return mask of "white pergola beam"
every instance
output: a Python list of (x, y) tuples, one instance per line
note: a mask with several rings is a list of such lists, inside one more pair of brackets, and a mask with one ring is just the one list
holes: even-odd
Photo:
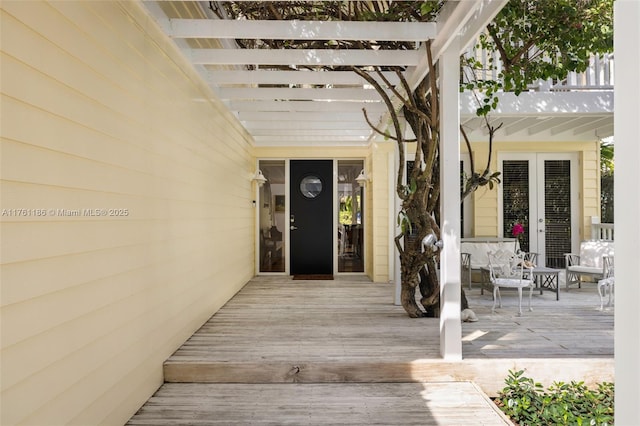
[(378, 92), (374, 90), (329, 88), (330, 89), (322, 88), (227, 88), (223, 87), (218, 90), (218, 96), (222, 99), (250, 99), (263, 100), (278, 99), (321, 100), (364, 101), (368, 100), (375, 101), (380, 99)]
[(358, 113), (361, 117), (363, 108), (372, 113), (386, 111), (386, 107), (381, 100), (371, 101), (352, 102), (340, 101), (291, 101), (257, 100), (247, 101), (239, 100), (228, 101), (228, 105), (231, 111), (248, 112), (307, 112), (311, 113), (316, 112), (332, 113), (341, 112)]
[(369, 131), (365, 129), (308, 129), (303, 130), (297, 129), (292, 129), (282, 128), (280, 129), (252, 129), (251, 134), (255, 137), (265, 136), (278, 137), (294, 137), (298, 138), (303, 137), (338, 137), (361, 138), (367, 138), (369, 135)]
[(246, 128), (252, 130), (314, 130), (371, 130), (361, 117), (360, 122), (336, 120), (330, 121), (305, 121), (294, 118), (289, 118), (290, 114), (282, 113), (279, 120), (261, 121), (246, 121), (242, 120)]
[[(450, 41), (459, 34), (467, 22), (473, 15), (482, 0), (469, 0), (457, 2), (446, 2), (439, 13), (437, 19), (438, 33), (431, 45), (432, 58), (435, 63)], [(420, 48), (421, 56), (420, 61), (412, 71), (407, 79), (409, 85), (412, 90), (424, 79), (428, 72), (428, 61), (425, 44)], [(491, 20), (488, 20), (484, 25)]]
[[(247, 122), (257, 122), (261, 121), (272, 122), (277, 122), (281, 120), (298, 121), (308, 123), (318, 123), (339, 121), (342, 123), (354, 123), (365, 122), (363, 112), (327, 112), (323, 113), (311, 112), (277, 112), (241, 111), (237, 113), (240, 120)], [(370, 114), (377, 117), (380, 112)]]
[(473, 17), (466, 21), (465, 25), (460, 28), (458, 35), (460, 39), (459, 45), (461, 50), (462, 51), (468, 48), (471, 43), (475, 41), (478, 37), (485, 29), (488, 23), (491, 22), (500, 11), (508, 2), (508, 0), (484, 0), (477, 4)]
[(293, 136), (289, 135), (287, 136), (258, 136), (254, 138), (256, 142), (264, 143), (268, 141), (272, 142), (276, 140), (283, 144), (290, 145), (298, 145), (302, 142), (306, 145), (310, 144), (327, 143), (351, 142), (364, 143), (368, 142), (366, 137), (338, 135), (339, 136)]
[[(254, 71), (208, 71), (206, 77), (209, 84), (219, 85), (222, 84), (304, 84), (327, 85), (359, 85), (368, 84), (365, 80), (352, 71), (311, 71), (295, 70), (289, 71), (267, 70), (258, 70)], [(395, 73), (391, 72), (382, 73), (393, 86), (399, 83), (399, 79)], [(379, 79), (376, 73), (370, 73), (374, 78)]]
[(233, 39), (322, 40), (345, 40), (349, 41), (360, 40), (421, 41), (434, 38), (436, 34), (436, 24), (419, 22), (377, 22), (355, 21), (307, 21), (293, 20), (287, 21), (265, 20), (224, 20), (202, 19), (170, 19), (166, 26), (168, 35), (173, 38), (200, 38)]
[(420, 51), (392, 50), (359, 50), (355, 49), (343, 50), (321, 49), (190, 49), (187, 53), (192, 63), (207, 65), (291, 65), (324, 66), (407, 66), (416, 65), (420, 58)]

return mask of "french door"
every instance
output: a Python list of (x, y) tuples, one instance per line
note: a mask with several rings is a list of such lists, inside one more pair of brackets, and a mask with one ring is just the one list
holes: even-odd
[(364, 168), (364, 162), (360, 159), (340, 159), (336, 160), (259, 160), (258, 167), (266, 180), (258, 189), (256, 259), (257, 270), (261, 273), (289, 273), (293, 275), (331, 275), (335, 273), (363, 273), (365, 256), (364, 231), (364, 188), (358, 183), (357, 178)]
[(501, 216), (499, 222), (503, 237), (512, 237), (513, 226), (520, 223), (524, 228), (524, 233), (520, 237), (521, 250), (538, 253), (537, 265), (558, 268), (564, 267), (564, 253), (572, 252), (572, 248), (578, 239), (578, 213), (577, 154), (569, 153), (538, 154), (532, 153), (503, 153), (499, 157), (502, 184), (498, 187)]

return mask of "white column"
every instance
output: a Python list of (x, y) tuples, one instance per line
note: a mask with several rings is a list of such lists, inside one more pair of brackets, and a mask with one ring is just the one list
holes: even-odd
[(439, 59), (440, 91), (440, 178), (441, 228), (443, 244), (440, 273), (440, 299), (441, 303), (440, 330), (440, 353), (445, 360), (462, 360), (461, 321), (460, 313), (461, 303), (460, 242), (460, 176), (459, 89), (459, 59), (460, 49), (457, 37)]
[(640, 3), (636, 0), (616, 0), (614, 4), (614, 38), (615, 68), (614, 119), (615, 149), (615, 178), (614, 189), (617, 199), (615, 211), (615, 264), (616, 268), (615, 307), (615, 423), (622, 425), (640, 425), (640, 395), (638, 391), (640, 380), (640, 287), (638, 283), (640, 275), (640, 264), (637, 257), (640, 252), (640, 192), (637, 185), (640, 180), (640, 114), (640, 26)]

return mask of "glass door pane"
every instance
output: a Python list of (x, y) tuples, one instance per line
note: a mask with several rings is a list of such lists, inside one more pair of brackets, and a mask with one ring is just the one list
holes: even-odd
[(364, 272), (363, 249), (363, 199), (364, 189), (357, 183), (355, 179), (363, 169), (363, 160), (338, 160), (338, 182), (337, 186), (338, 212), (338, 272)]
[(284, 231), (287, 224), (285, 213), (286, 200), (285, 195), (285, 160), (263, 160), (259, 162), (259, 167), (267, 180), (260, 189), (259, 200), (259, 266), (259, 272), (285, 272), (285, 246)]
[(529, 163), (527, 160), (506, 160), (502, 163), (503, 207), (503, 223), (504, 237), (511, 238), (514, 225), (519, 224), (523, 226), (525, 232), (518, 236), (521, 250), (526, 251), (530, 251), (530, 228), (529, 224), (530, 212)]
[(544, 229), (545, 243), (545, 265), (554, 268), (565, 268), (564, 253), (571, 253), (571, 216), (572, 208), (571, 185), (571, 165), (569, 160), (545, 160), (544, 165), (544, 219), (545, 225)]

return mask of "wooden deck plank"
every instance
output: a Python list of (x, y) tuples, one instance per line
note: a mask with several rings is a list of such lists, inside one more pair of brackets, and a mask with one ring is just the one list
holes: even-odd
[[(166, 383), (130, 421), (130, 425), (267, 424), (427, 424), (509, 424), (488, 399), (502, 389), (509, 370), (525, 369), (528, 376), (547, 386), (554, 381), (584, 381), (587, 385), (604, 380), (613, 381), (614, 309), (599, 311), (599, 300), (595, 287), (587, 284), (581, 289), (561, 290), (560, 301), (556, 301), (555, 293), (533, 294), (533, 313), (525, 310), (522, 317), (516, 316), (517, 304), (514, 293), (503, 292), (503, 307), (491, 313), (492, 294), (475, 289), (466, 292), (469, 302), (480, 321), (462, 324), (463, 361), (446, 363), (439, 356), (439, 320), (429, 318), (409, 319), (401, 307), (393, 305), (393, 285), (369, 282), (361, 277), (339, 278), (334, 281), (293, 281), (287, 277), (258, 277), (251, 281), (165, 362), (164, 371)], [(484, 390), (478, 396), (466, 386)]]
[[(598, 311), (599, 299), (594, 285), (568, 291), (561, 290), (561, 300), (557, 301), (553, 292), (533, 294), (533, 310), (518, 317), (515, 294), (503, 291), (503, 307), (491, 313), (492, 299), (489, 291), (481, 295), (479, 288), (467, 292), (468, 301), (480, 319), (474, 323), (463, 323), (463, 365), (443, 363), (439, 354), (439, 321), (431, 318), (409, 319), (401, 307), (392, 304), (393, 285), (372, 283), (364, 279), (340, 278), (334, 281), (293, 281), (286, 277), (258, 277), (250, 282), (179, 349), (164, 365), (165, 380), (169, 382), (198, 381), (209, 383), (318, 383), (341, 381), (363, 383), (444, 380), (473, 380), (491, 394), (502, 388), (509, 368), (524, 368), (537, 373), (536, 379), (544, 383), (560, 380), (586, 380), (599, 381), (613, 379), (613, 310)], [(544, 368), (550, 364), (561, 368)]]
[[(265, 361), (332, 358), (339, 356), (350, 358), (377, 358), (383, 355), (387, 362), (439, 357), (439, 323), (435, 318), (408, 319), (401, 307), (392, 305), (392, 285), (360, 281), (292, 281), (286, 278), (259, 278), (253, 280), (174, 354), (168, 362), (180, 360), (205, 361), (252, 361), (258, 358)], [(503, 294), (503, 308), (491, 313), (491, 295), (486, 292), (482, 297), (477, 289), (467, 292), (471, 306), (480, 318), (480, 322), (463, 324), (463, 354), (465, 358), (503, 357), (519, 351), (526, 357), (547, 357), (551, 354), (571, 356), (613, 356), (613, 310), (597, 311), (599, 300), (594, 287), (562, 291), (561, 301), (555, 301), (555, 293), (547, 292), (533, 297), (533, 312), (525, 311), (522, 317), (516, 317), (515, 296)]]
[(469, 382), (447, 383), (326, 384), (290, 384), (286, 385), (260, 384), (233, 385), (229, 384), (165, 384), (130, 421), (127, 425), (186, 425), (209, 424), (244, 425), (251, 424), (294, 425), (376, 425), (459, 425), (463, 424), (486, 425), (511, 424), (482, 393), (476, 386)]

